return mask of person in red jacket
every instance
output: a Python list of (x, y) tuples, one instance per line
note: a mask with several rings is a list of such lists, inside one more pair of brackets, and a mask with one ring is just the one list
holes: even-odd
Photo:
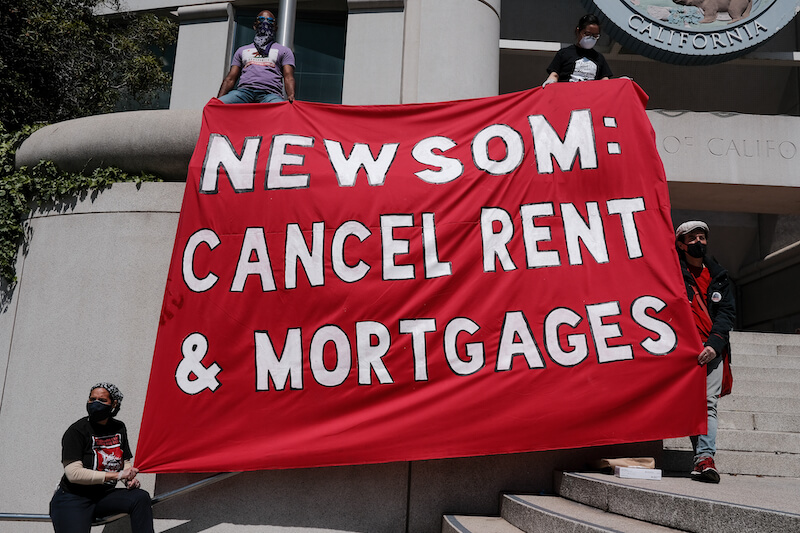
[(695, 220), (682, 223), (676, 230), (676, 243), (686, 289), (696, 324), (704, 347), (698, 355), (698, 364), (706, 367), (707, 377), (707, 399), (708, 427), (706, 435), (692, 437), (694, 452), (694, 467), (691, 473), (692, 479), (705, 482), (719, 483), (720, 477), (715, 464), (717, 421), (717, 405), (721, 390), (723, 374), (723, 360), (729, 353), (729, 332), (733, 328), (735, 319), (735, 306), (733, 285), (725, 269), (707, 255), (709, 228), (705, 222)]

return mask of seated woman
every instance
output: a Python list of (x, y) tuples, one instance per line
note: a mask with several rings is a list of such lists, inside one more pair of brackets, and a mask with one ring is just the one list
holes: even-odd
[(580, 19), (575, 29), (576, 43), (559, 50), (546, 71), (550, 74), (541, 87), (557, 81), (568, 82), (608, 79), (613, 75), (610, 68), (602, 54), (592, 49), (600, 37), (600, 22), (595, 15), (587, 14)]
[[(50, 515), (56, 533), (89, 533), (94, 519), (121, 513), (130, 514), (131, 525), (133, 533), (153, 533), (153, 518), (150, 495), (139, 487), (140, 483), (136, 477), (138, 470), (131, 465), (132, 457), (125, 424), (113, 418), (120, 409), (123, 394), (111, 383), (99, 383), (91, 388), (86, 407), (88, 416), (80, 419), (69, 427), (62, 438), (62, 463), (64, 467), (64, 474), (50, 503)], [(122, 481), (126, 488), (115, 488), (118, 481)]]

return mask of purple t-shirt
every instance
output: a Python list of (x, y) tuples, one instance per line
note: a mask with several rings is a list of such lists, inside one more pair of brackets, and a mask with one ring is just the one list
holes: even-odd
[(231, 64), (239, 66), (242, 70), (239, 80), (238, 86), (279, 94), (283, 93), (283, 83), (282, 66), (287, 65), (295, 67), (295, 60), (292, 50), (278, 43), (273, 43), (267, 56), (260, 56), (254, 44), (250, 43), (239, 48), (235, 53)]

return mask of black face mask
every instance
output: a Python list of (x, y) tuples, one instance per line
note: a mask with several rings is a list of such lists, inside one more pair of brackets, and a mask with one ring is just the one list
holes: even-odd
[(90, 422), (98, 422), (106, 419), (111, 416), (112, 409), (112, 405), (103, 403), (98, 401), (94, 401), (92, 402), (88, 402), (86, 407)]
[(702, 258), (706, 255), (707, 245), (703, 243), (698, 241), (688, 245), (686, 251), (691, 257), (698, 258)]

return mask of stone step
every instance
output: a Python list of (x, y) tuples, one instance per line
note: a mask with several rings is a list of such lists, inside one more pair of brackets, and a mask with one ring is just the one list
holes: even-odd
[(785, 355), (767, 356), (759, 354), (737, 354), (733, 353), (731, 361), (735, 368), (747, 367), (758, 368), (800, 369), (800, 356), (796, 355)]
[(741, 355), (754, 355), (764, 357), (773, 357), (800, 356), (800, 346), (792, 345), (748, 344), (738, 344), (732, 345), (732, 359), (735, 360)]
[(745, 367), (734, 364), (732, 367), (732, 372), (734, 379), (734, 388), (738, 380), (763, 381), (770, 383), (795, 383), (800, 382), (800, 369), (787, 369), (754, 367)]
[(720, 410), (718, 414), (719, 420), (718, 429), (754, 430), (761, 431), (772, 431), (794, 433), (800, 433), (800, 415), (768, 413), (733, 412)]
[[(665, 478), (660, 481), (642, 480), (620, 480), (611, 476), (599, 474), (565, 473), (556, 478), (556, 490), (562, 497), (609, 512), (683, 531), (725, 533), (755, 533), (800, 531), (800, 515), (790, 509), (796, 509), (796, 501), (787, 501), (792, 493), (800, 490), (800, 480), (787, 480), (763, 479), (746, 476), (725, 476), (720, 485), (709, 485), (682, 478)], [(768, 507), (763, 505), (764, 501), (775, 504)]]
[(442, 533), (524, 533), (523, 531), (515, 527), (503, 519), (499, 517), (467, 516), (463, 515), (443, 515)]
[(739, 375), (734, 374), (734, 386), (732, 394), (739, 396), (773, 397), (784, 398), (800, 398), (800, 381), (768, 382), (761, 380), (742, 379)]
[(780, 356), (796, 356), (794, 357), (800, 356), (800, 346), (796, 345), (777, 345), (777, 355)]
[(732, 331), (730, 334), (730, 340), (732, 345), (745, 344), (777, 345), (796, 346), (800, 346), (800, 335), (767, 333), (747, 332)]
[(720, 399), (718, 406), (719, 411), (734, 411), (756, 413), (776, 413), (793, 415), (800, 412), (800, 398), (780, 398), (748, 396), (739, 396), (733, 394)]
[(501, 505), (501, 515), (506, 521), (527, 533), (543, 532), (556, 533), (590, 532), (651, 533), (663, 533), (674, 532), (678, 530), (642, 521), (605, 511), (557, 496), (525, 495), (504, 495)]
[(733, 344), (732, 342), (731, 347), (732, 361), (737, 362), (739, 357), (743, 355), (753, 355), (769, 357), (777, 357), (777, 345), (771, 344), (763, 344), (741, 343)]
[(800, 346), (790, 345), (749, 344), (737, 344), (732, 346), (732, 360), (737, 360), (739, 356), (748, 355), (753, 355), (761, 357), (773, 357), (800, 356)]
[[(800, 454), (769, 452), (760, 452), (734, 451), (718, 449), (715, 458), (715, 463), (720, 473), (754, 476), (786, 477), (795, 478), (800, 477)], [(657, 462), (657, 467), (666, 472), (674, 472), (686, 474), (691, 471), (693, 464), (693, 454), (690, 448), (686, 449), (664, 449), (661, 459)]]
[[(717, 449), (735, 451), (756, 451), (763, 452), (800, 454), (800, 433), (732, 430), (728, 429), (718, 429), (717, 438)], [(689, 437), (683, 438), (665, 439), (663, 445), (665, 449), (692, 449)]]

